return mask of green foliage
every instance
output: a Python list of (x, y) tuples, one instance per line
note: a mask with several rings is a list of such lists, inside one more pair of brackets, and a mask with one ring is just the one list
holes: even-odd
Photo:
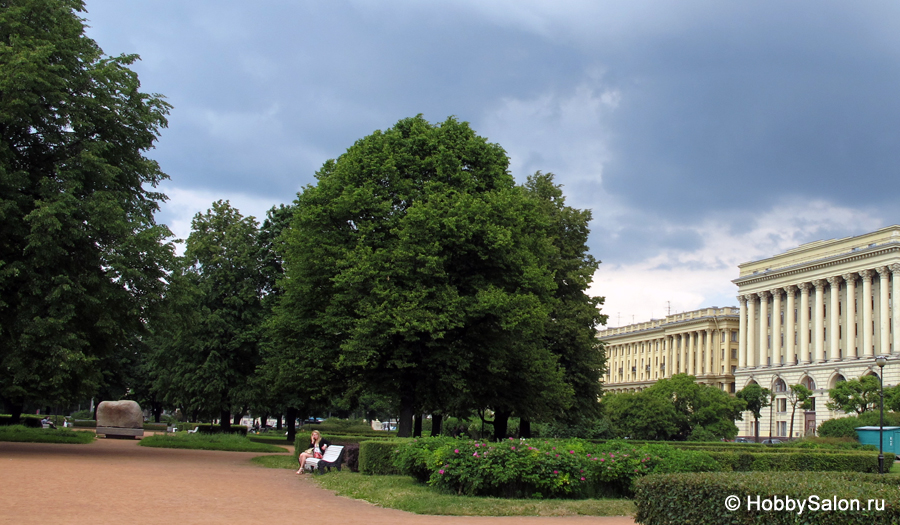
[[(811, 451), (805, 450), (797, 451), (789, 449), (780, 450), (761, 450), (757, 452), (743, 451), (707, 451), (709, 455), (718, 462), (724, 471), (837, 471), (878, 473), (877, 455), (870, 452), (843, 451), (830, 451), (824, 454), (821, 450)], [(891, 465), (894, 460), (894, 454), (885, 454), (885, 465)]]
[(72, 413), (71, 417), (74, 419), (86, 420), (87, 419), (93, 419), (94, 414), (92, 410), (84, 409), (85, 410), (80, 410)]
[(275, 310), (263, 367), (281, 389), (316, 404), (349, 390), (398, 398), (400, 409), (400, 435), (408, 436), (413, 412), (463, 413), (489, 408), (498, 415), (497, 425), (511, 416), (553, 419), (576, 403), (580, 410), (594, 410), (602, 361), (593, 329), (602, 318), (595, 310), (600, 301), (583, 294), (596, 265), (585, 246), (589, 214), (566, 208), (551, 176), (536, 175), (525, 188), (515, 186), (504, 150), (476, 135), (467, 124), (451, 119), (433, 126), (418, 115), (360, 140), (336, 160), (327, 161), (317, 174), (318, 184), (304, 188), (297, 198), (293, 221), (282, 235), (286, 273), (282, 296)]
[(678, 450), (663, 444), (657, 444), (650, 447), (637, 447), (623, 441), (594, 444), (579, 440), (506, 440), (496, 443), (458, 440), (451, 438), (425, 438), (403, 442), (394, 456), (394, 463), (400, 471), (430, 485), (459, 494), (505, 497), (567, 498), (628, 495), (633, 479), (652, 472), (670, 472), (719, 470), (719, 465), (703, 452)]
[[(818, 435), (822, 437), (837, 438), (851, 438), (858, 442), (858, 436), (854, 428), (865, 426), (878, 426), (880, 423), (880, 413), (870, 411), (857, 416), (851, 416), (827, 420), (820, 424), (817, 430)], [(900, 413), (892, 412), (885, 412), (884, 417), (884, 422), (885, 426), (900, 426)]]
[(6, 426), (0, 426), (0, 442), (19, 442), (52, 443), (84, 444), (92, 442), (96, 436), (91, 432), (79, 432), (62, 429), (49, 429), (33, 428), (22, 425), (10, 425)]
[(359, 470), (362, 474), (377, 475), (384, 475), (399, 474), (400, 472), (398, 468), (394, 466), (394, 457), (400, 445), (399, 441), (364, 441), (359, 443), (360, 447), (359, 452)]
[(236, 451), (241, 452), (270, 452), (287, 453), (284, 448), (273, 445), (252, 442), (244, 436), (229, 434), (198, 434), (177, 433), (173, 434), (158, 434), (142, 438), (139, 443), (142, 446), (160, 448), (170, 448), (204, 450)]
[(736, 398), (745, 402), (745, 410), (751, 412), (755, 420), (755, 440), (759, 443), (759, 420), (762, 410), (771, 405), (771, 390), (761, 387), (755, 383), (751, 383), (736, 393)]
[(744, 408), (744, 402), (714, 387), (696, 383), (694, 376), (678, 374), (672, 377), (660, 380), (646, 390), (634, 393), (605, 394), (602, 404), (615, 436), (646, 440), (688, 440), (732, 439), (738, 432), (733, 420), (741, 419), (741, 412)]
[(236, 426), (223, 427), (219, 425), (200, 423), (194, 426), (198, 429), (198, 433), (207, 435), (214, 434), (231, 434), (238, 435), (243, 437), (247, 435), (248, 429), (245, 427), (240, 425)]
[(174, 252), (168, 228), (155, 224), (154, 215), (165, 196), (153, 189), (167, 177), (144, 153), (152, 148), (171, 108), (160, 96), (140, 93), (138, 77), (129, 67), (139, 58), (135, 55), (104, 56), (98, 45), (84, 34), (83, 1), (8, 0), (0, 10), (0, 243), (0, 396), (8, 401), (16, 419), (26, 402), (53, 403), (83, 399), (114, 383), (124, 391), (130, 359), (138, 348), (144, 320), (152, 314)]
[[(802, 472), (784, 472), (777, 475), (755, 473), (710, 473), (651, 475), (635, 481), (635, 503), (638, 509), (635, 521), (647, 525), (670, 525), (686, 523), (701, 525), (729, 525), (737, 523), (795, 524), (812, 523), (827, 525), (894, 523), (900, 521), (900, 508), (896, 503), (900, 498), (900, 491), (895, 480), (888, 476), (852, 473), (818, 473), (814, 477)], [(812, 511), (807, 504), (802, 513), (796, 510), (782, 512), (747, 510), (748, 497), (766, 499), (776, 495), (804, 501), (813, 496), (820, 498), (820, 504), (827, 498), (858, 500), (862, 510), (846, 511), (826, 510)], [(741, 504), (736, 511), (727, 511), (724, 504), (729, 496), (736, 496)], [(868, 509), (869, 499), (883, 501), (885, 510)]]
[(859, 415), (869, 410), (878, 410), (880, 398), (880, 382), (877, 376), (867, 375), (859, 378), (839, 382), (829, 392), (830, 401), (826, 405), (829, 410), (840, 410), (847, 413), (854, 412)]

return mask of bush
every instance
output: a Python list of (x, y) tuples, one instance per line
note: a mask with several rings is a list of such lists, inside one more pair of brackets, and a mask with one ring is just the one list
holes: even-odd
[(359, 442), (359, 472), (363, 474), (378, 475), (393, 475), (402, 473), (394, 464), (394, 457), (400, 444), (398, 441), (390, 441), (375, 440)]
[(0, 415), (0, 426), (19, 425), (29, 428), (42, 428), (41, 420), (43, 416), (21, 414), (18, 423), (13, 423), (11, 415)]
[(195, 425), (200, 434), (233, 434), (242, 436), (246, 436), (248, 430), (245, 426), (239, 425), (234, 425), (227, 428), (227, 430), (220, 426), (206, 423), (199, 423)]
[[(818, 471), (832, 471), (874, 473), (878, 472), (877, 454), (866, 452), (816, 451), (798, 451), (790, 450), (779, 452), (767, 450), (756, 452), (735, 451), (721, 452), (711, 451), (707, 453), (719, 463), (723, 471)], [(885, 453), (885, 466), (888, 471), (894, 460), (894, 454)]]
[(823, 437), (838, 438), (857, 438), (857, 434), (855, 428), (861, 426), (857, 417), (847, 417), (845, 418), (831, 419), (823, 422), (818, 428), (818, 434)]
[(139, 441), (139, 445), (148, 447), (209, 450), (274, 453), (280, 452), (285, 453), (284, 449), (278, 446), (252, 442), (245, 437), (233, 433), (201, 434), (175, 433), (177, 434), (161, 434), (145, 437)]
[(83, 409), (85, 410), (80, 410), (72, 413), (71, 416), (72, 419), (88, 420), (93, 419), (94, 415), (93, 411), (88, 409)]
[[(895, 479), (885, 476), (850, 473), (821, 473), (813, 477), (801, 472), (787, 472), (775, 477), (765, 473), (710, 473), (649, 475), (634, 482), (634, 499), (638, 510), (634, 521), (647, 525), (670, 525), (686, 523), (706, 525), (745, 523), (786, 524), (812, 523), (823, 524), (847, 524), (900, 523), (900, 507), (896, 504), (900, 497), (900, 492)], [(763, 499), (790, 497), (794, 501), (803, 500), (805, 512), (748, 510), (746, 503), (749, 497)], [(852, 511), (814, 511), (808, 505), (810, 496), (817, 496), (822, 508), (827, 498), (858, 501), (861, 509)], [(724, 504), (730, 496), (736, 496), (741, 504), (736, 511), (727, 511)], [(868, 508), (869, 499), (883, 502), (885, 508), (880, 511)]]

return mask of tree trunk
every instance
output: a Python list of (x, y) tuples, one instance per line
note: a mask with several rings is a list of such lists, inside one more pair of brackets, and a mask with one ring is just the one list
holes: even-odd
[(791, 439), (793, 436), (794, 423), (795, 419), (796, 407), (796, 402), (793, 406), (792, 413), (790, 428), (789, 434), (788, 438)]
[(289, 443), (293, 443), (295, 439), (296, 433), (296, 429), (297, 409), (290, 407), (286, 409), (287, 442)]
[(151, 409), (153, 414), (154, 422), (159, 424), (161, 421), (161, 415), (163, 410), (162, 403), (158, 401), (153, 401), (155, 402), (151, 402)]
[(259, 423), (261, 428), (265, 428), (268, 418), (268, 414), (269, 413), (265, 412), (260, 416), (260, 423)]
[(276, 425), (276, 429), (280, 431), (281, 430), (283, 429), (283, 425), (282, 420), (283, 422), (283, 418), (282, 414), (279, 414), (277, 420)]
[(233, 422), (232, 424), (236, 426), (239, 425), (243, 416), (243, 412), (240, 412), (233, 415)]
[(222, 409), (220, 415), (220, 425), (223, 431), (227, 432), (230, 428), (231, 415), (229, 411)]
[(413, 437), (421, 437), (422, 431), (422, 423), (423, 415), (420, 413), (416, 413), (414, 416)]
[(412, 374), (405, 374), (401, 380), (400, 391), (400, 411), (398, 425), (398, 437), (410, 437), (412, 434), (412, 425), (415, 397), (413, 384), (409, 377)]
[(524, 419), (520, 419), (519, 436), (520, 438), (531, 439), (531, 427), (530, 420), (522, 418)]
[(23, 410), (23, 401), (14, 401), (10, 403), (11, 420), (11, 424), (19, 424), (20, 422), (21, 414)]
[(433, 437), (441, 435), (442, 429), (442, 422), (443, 418), (442, 414), (432, 414), (432, 423), (431, 436)]
[(494, 431), (493, 438), (496, 441), (501, 441), (507, 437), (508, 422), (511, 414), (509, 411), (497, 410), (494, 415), (494, 422), (493, 427)]
[(755, 429), (754, 427), (755, 433), (755, 442), (759, 444), (759, 427), (758, 422), (759, 424), (759, 419), (755, 417)]

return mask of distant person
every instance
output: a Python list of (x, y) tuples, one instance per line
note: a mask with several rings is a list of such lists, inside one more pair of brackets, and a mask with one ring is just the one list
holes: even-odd
[(45, 428), (58, 429), (49, 417), (44, 417), (41, 421), (43, 427)]
[(307, 459), (312, 458), (321, 459), (323, 456), (325, 451), (330, 444), (328, 441), (322, 438), (318, 430), (314, 430), (311, 434), (310, 439), (310, 448), (298, 455), (299, 468), (296, 474), (303, 474)]

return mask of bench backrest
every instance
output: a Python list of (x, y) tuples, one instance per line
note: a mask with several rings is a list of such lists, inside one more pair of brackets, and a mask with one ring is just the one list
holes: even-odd
[(323, 456), (322, 461), (327, 462), (333, 462), (337, 460), (344, 447), (342, 446), (331, 445), (327, 447), (324, 455)]

